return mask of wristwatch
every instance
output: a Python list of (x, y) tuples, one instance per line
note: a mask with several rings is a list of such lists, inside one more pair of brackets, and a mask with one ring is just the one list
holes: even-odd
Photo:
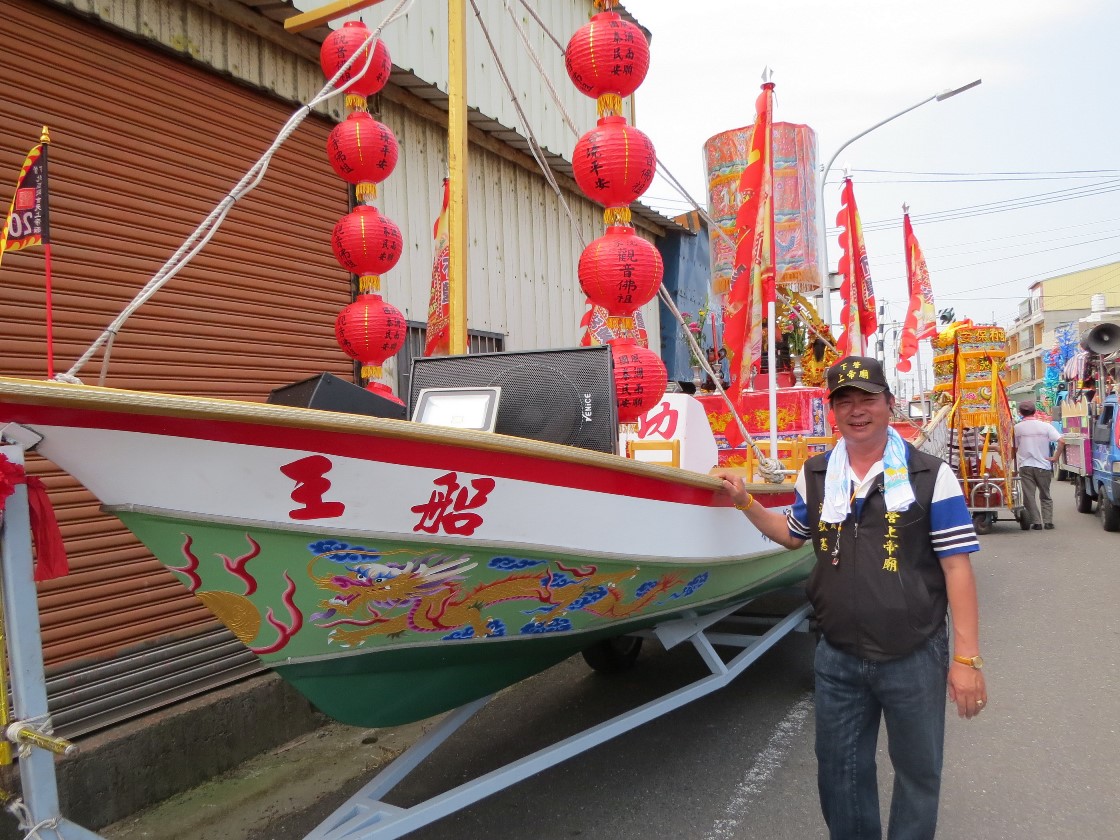
[(979, 655), (971, 657), (967, 657), (956, 655), (953, 658), (955, 662), (963, 664), (978, 670), (982, 669), (984, 664), (983, 658)]

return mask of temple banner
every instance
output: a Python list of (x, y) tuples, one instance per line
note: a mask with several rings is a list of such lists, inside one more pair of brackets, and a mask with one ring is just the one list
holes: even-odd
[[(816, 176), (817, 162), (815, 133), (806, 125), (778, 122), (773, 124), (775, 244), (776, 278), (778, 285), (792, 291), (813, 292), (821, 287), (816, 218)], [(738, 183), (749, 154), (753, 125), (719, 133), (705, 142), (704, 153), (709, 189), (709, 207), (712, 218), (734, 242), (736, 216), (740, 201)], [(715, 231), (711, 231), (712, 285), (717, 294), (729, 290), (734, 258), (734, 248)]]

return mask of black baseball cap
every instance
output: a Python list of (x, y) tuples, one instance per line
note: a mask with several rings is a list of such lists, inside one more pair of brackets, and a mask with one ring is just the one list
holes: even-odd
[(829, 367), (826, 374), (826, 380), (829, 400), (841, 389), (850, 387), (874, 394), (888, 392), (889, 387), (880, 362), (872, 357), (849, 356)]

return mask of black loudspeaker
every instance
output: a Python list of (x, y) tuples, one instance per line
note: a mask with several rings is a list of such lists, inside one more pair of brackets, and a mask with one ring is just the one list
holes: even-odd
[(267, 403), (395, 419), (405, 419), (406, 411), (404, 404), (388, 399), (329, 373), (324, 373), (314, 377), (271, 390)]
[(612, 453), (618, 451), (618, 432), (612, 356), (608, 345), (587, 348), (415, 358), (412, 364), (410, 408), (415, 409), (418, 393), (424, 388), (501, 386), (501, 393), (495, 429), (498, 433)]
[(1080, 346), (1088, 351), (1102, 355), (1107, 355), (1120, 348), (1120, 325), (1109, 322), (1103, 322), (1082, 333), (1080, 340)]

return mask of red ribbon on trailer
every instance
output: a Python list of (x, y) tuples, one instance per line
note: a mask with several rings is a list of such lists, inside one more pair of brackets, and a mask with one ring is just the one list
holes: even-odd
[(36, 548), (36, 560), (34, 580), (40, 582), (63, 576), (69, 573), (69, 566), (60, 530), (44, 484), (38, 477), (26, 475), (25, 470), (0, 453), (0, 514), (5, 509), (7, 500), (15, 491), (16, 487), (22, 484), (27, 486), (32, 537)]

